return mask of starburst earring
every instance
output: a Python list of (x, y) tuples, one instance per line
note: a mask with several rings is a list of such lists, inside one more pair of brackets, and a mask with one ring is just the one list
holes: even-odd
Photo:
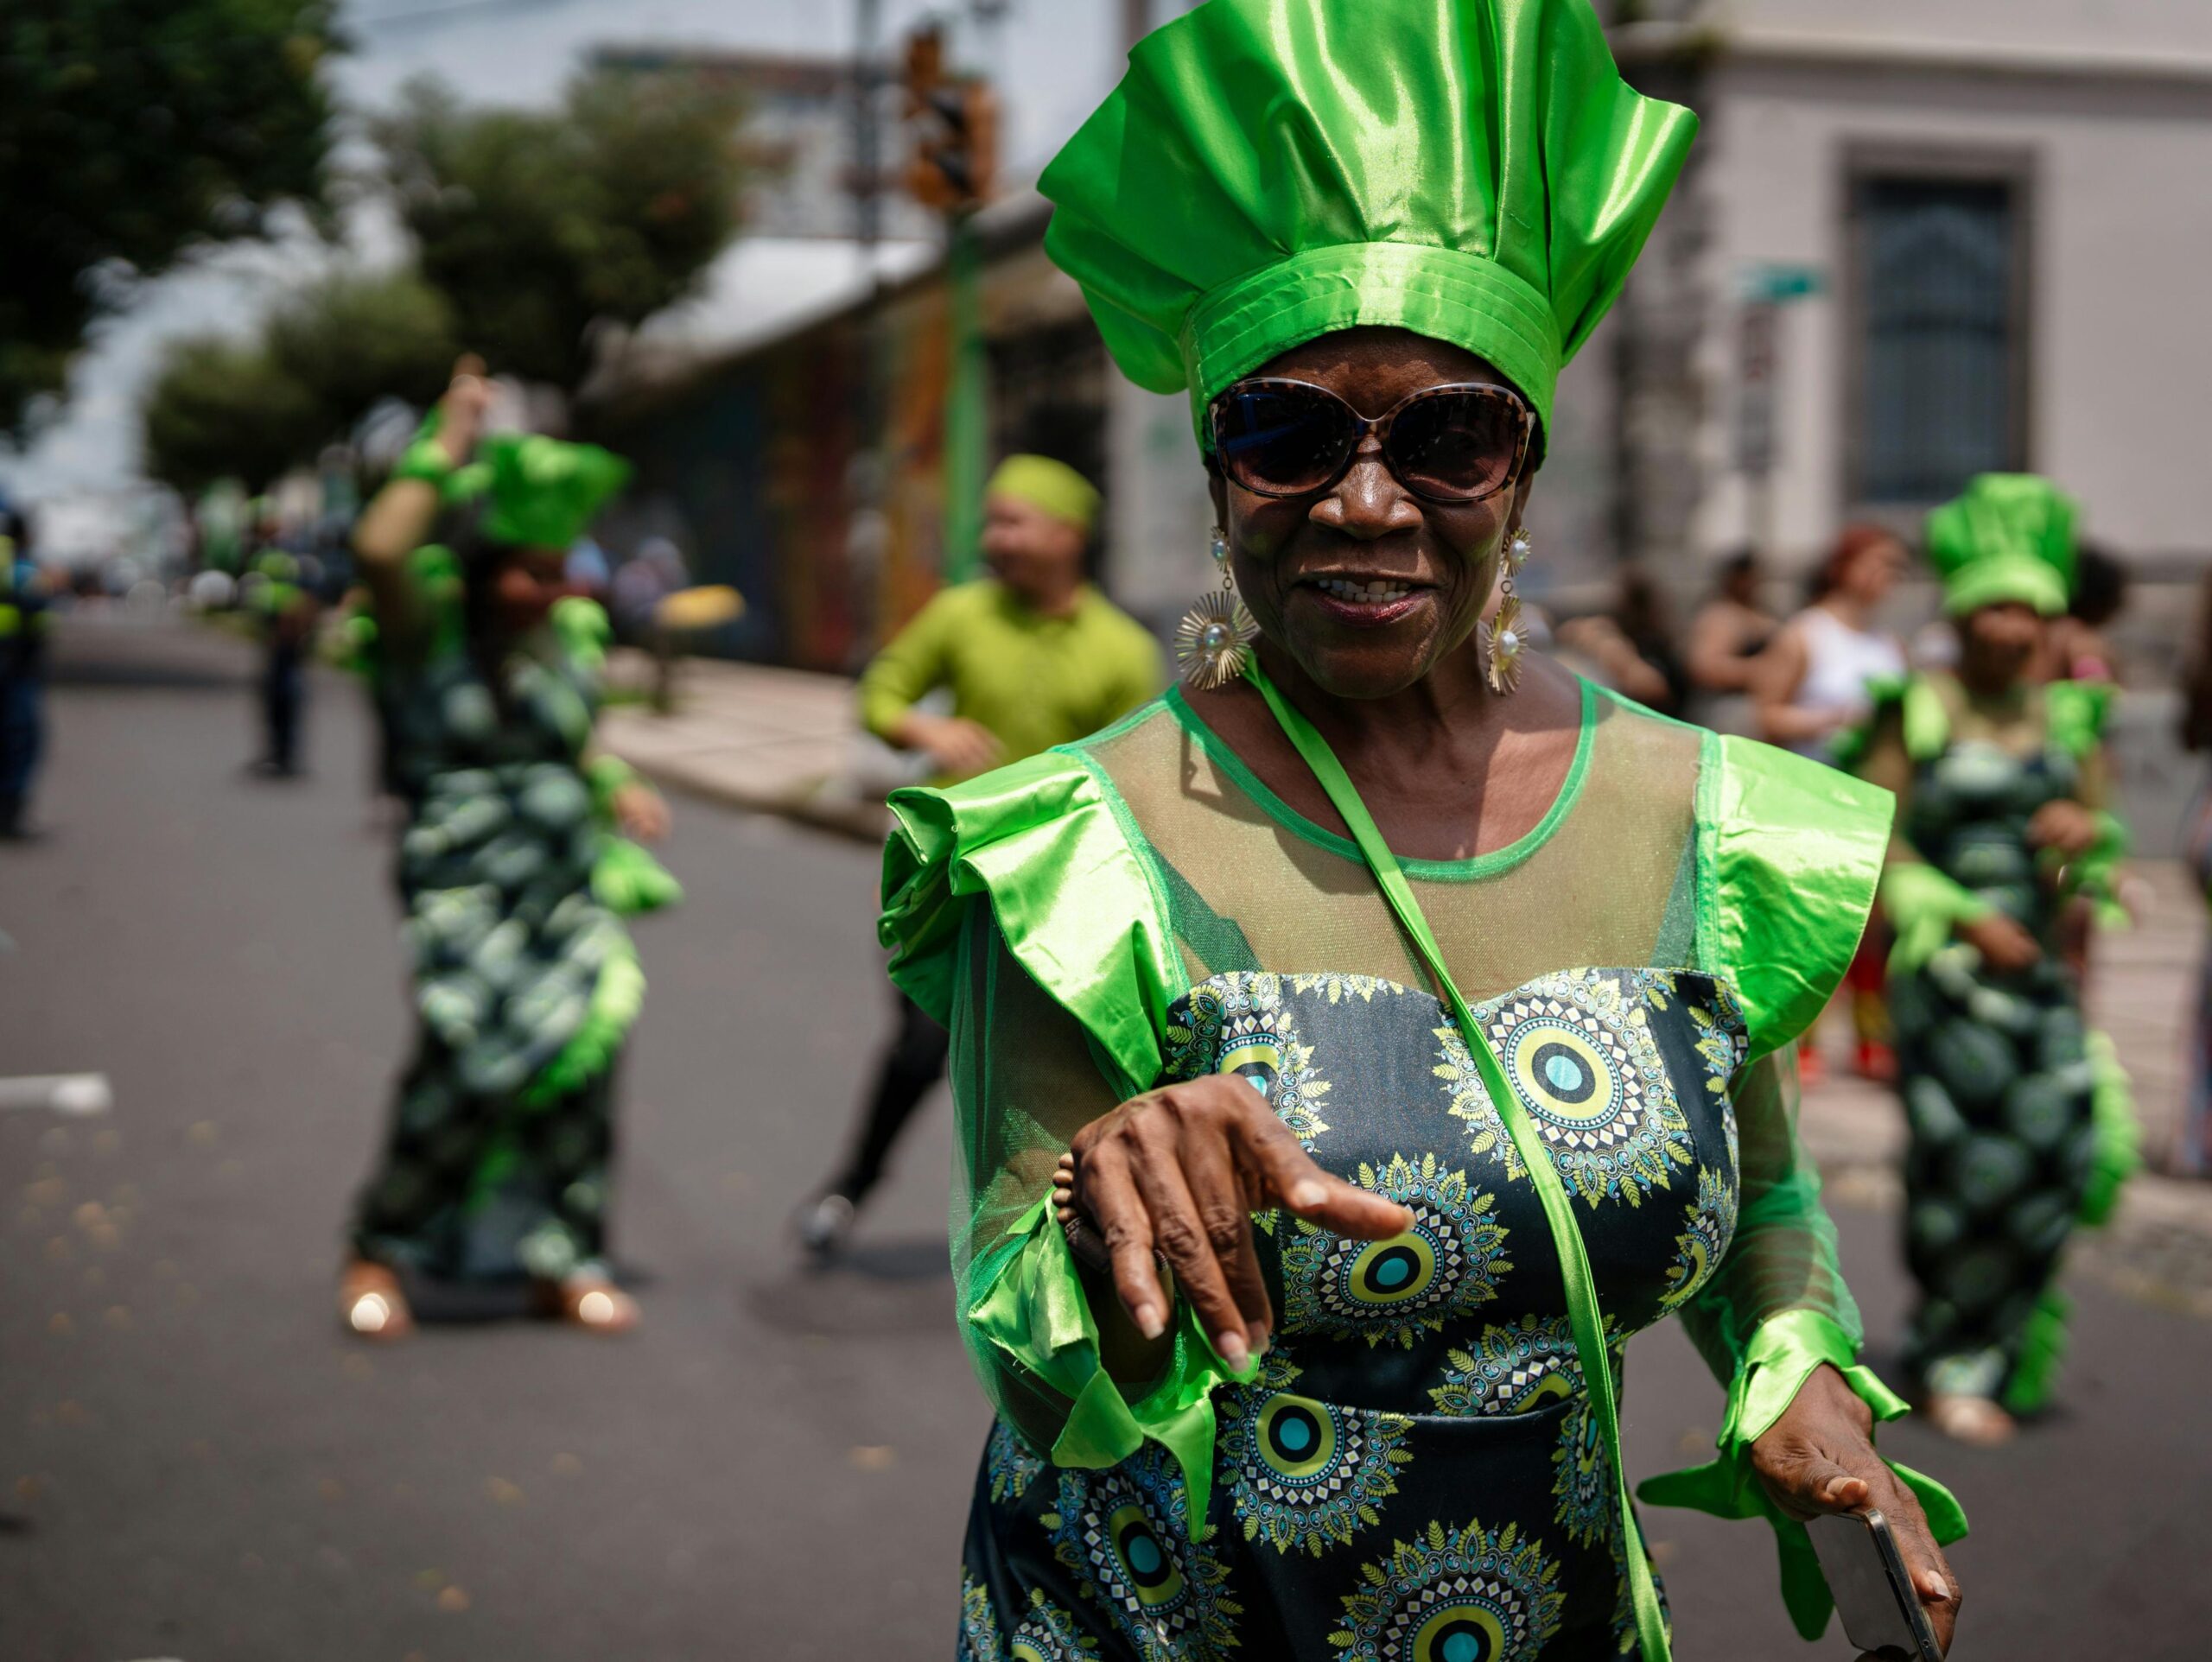
[(1214, 690), (1244, 676), (1250, 664), (1257, 625), (1250, 612), (1236, 593), (1225, 534), (1218, 526), (1213, 530), (1210, 553), (1221, 575), (1221, 587), (1205, 595), (1184, 615), (1175, 631), (1176, 655), (1180, 677), (1185, 685), (1198, 690)]
[(1521, 606), (1514, 581), (1533, 552), (1533, 542), (1525, 530), (1516, 525), (1511, 531), (1503, 554), (1500, 576), (1501, 599), (1493, 619), (1484, 626), (1487, 680), (1492, 691), (1502, 697), (1516, 691), (1520, 676), (1520, 661), (1527, 643), (1521, 625)]

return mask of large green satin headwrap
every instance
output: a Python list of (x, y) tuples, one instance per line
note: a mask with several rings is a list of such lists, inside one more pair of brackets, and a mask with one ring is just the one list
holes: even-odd
[(489, 468), (488, 488), (490, 504), (483, 523), (483, 534), (492, 541), (523, 548), (565, 549), (577, 541), (601, 505), (626, 483), (632, 471), (628, 463), (598, 446), (570, 443), (540, 435), (504, 435), (486, 440), (480, 452)]
[(1687, 110), (1641, 97), (1622, 82), (1589, 0), (1211, 0), (1139, 43), (1121, 85), (1047, 168), (1039, 188), (1057, 206), (1046, 248), (1082, 286), (1110, 351), (1133, 382), (1158, 392), (1189, 390), (1204, 442), (1204, 407), (1224, 386), (1300, 341), (1357, 325), (1394, 325), (1465, 347), (1493, 363), (1529, 399), (1548, 428), (1556, 377), (1615, 300), (1684, 162), (1697, 122)]
[(1925, 526), (1929, 555), (1944, 581), (1946, 612), (1955, 617), (1994, 603), (2026, 603), (2046, 617), (2065, 612), (2075, 572), (2077, 504), (2040, 476), (1989, 473), (1975, 478), (1961, 497), (1931, 511)]

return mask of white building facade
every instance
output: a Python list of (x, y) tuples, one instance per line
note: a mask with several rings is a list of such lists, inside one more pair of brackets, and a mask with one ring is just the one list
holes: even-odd
[[(2202, 453), (2212, 428), (2212, 325), (2202, 308), (2212, 253), (2212, 5), (2193, 0), (1740, 0), (1689, 7), (1681, 21), (1628, 25), (1617, 36), (1625, 66), (1706, 51), (1698, 101), (1707, 118), (1692, 206), (1706, 221), (1701, 281), (1707, 309), (1694, 364), (1707, 396), (1698, 443), (1706, 481), (1688, 535), (1701, 553), (1764, 540), (1786, 561), (1808, 561), (1847, 517), (1911, 517), (1983, 466), (2049, 474), (2085, 502), (2090, 530), (2145, 575), (2180, 575), (2212, 562)], [(1763, 277), (1802, 273), (1814, 290), (1777, 307), (1771, 354), (1745, 339), (1745, 304)], [(1763, 512), (1744, 451), (1769, 428), (1771, 504)]]

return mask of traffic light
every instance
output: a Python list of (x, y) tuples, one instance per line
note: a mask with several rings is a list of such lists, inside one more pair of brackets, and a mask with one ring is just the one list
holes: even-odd
[(906, 174), (909, 192), (924, 205), (949, 213), (972, 211), (988, 200), (995, 187), (998, 102), (989, 85), (979, 76), (949, 74), (945, 69), (943, 34), (937, 24), (926, 24), (914, 30), (906, 40), (903, 79), (906, 116), (916, 134), (915, 152)]

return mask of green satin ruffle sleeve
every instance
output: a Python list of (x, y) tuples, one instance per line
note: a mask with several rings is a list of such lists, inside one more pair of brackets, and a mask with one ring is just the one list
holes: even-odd
[(1702, 961), (1727, 974), (1743, 1004), (1752, 1060), (1796, 1038), (1813, 1023), (1834, 992), (1858, 948), (1880, 878), (1895, 805), (1888, 792), (1809, 759), (1739, 737), (1711, 738), (1699, 788), (1699, 929)]
[[(1803, 1523), (1789, 1519), (1770, 1500), (1751, 1465), (1751, 1445), (1775, 1424), (1809, 1375), (1821, 1365), (1834, 1366), (1880, 1424), (1908, 1413), (1909, 1406), (1857, 1359), (1857, 1342), (1837, 1322), (1811, 1310), (1797, 1310), (1775, 1316), (1761, 1325), (1736, 1373), (1718, 1442), (1718, 1458), (1706, 1465), (1646, 1480), (1637, 1489), (1638, 1499), (1650, 1505), (1684, 1507), (1732, 1519), (1765, 1518), (1775, 1530), (1783, 1600), (1800, 1635), (1817, 1640), (1825, 1629), (1834, 1604)], [(1945, 1485), (1891, 1461), (1891, 1469), (1920, 1501), (1937, 1544), (1948, 1545), (1968, 1532), (1964, 1510)]]
[[(886, 851), (880, 931), (895, 984), (957, 1035), (969, 984), (963, 980), (963, 944), (976, 906), (987, 904), (995, 940), (1058, 1007), (1079, 1024), (1090, 1056), (1116, 1101), (1150, 1088), (1162, 1068), (1158, 1037), (1168, 1007), (1188, 989), (1161, 900), (1126, 832), (1108, 788), (1073, 752), (1049, 752), (955, 787), (904, 789), (890, 798), (896, 825)], [(1035, 1414), (1007, 1413), (1058, 1465), (1103, 1469), (1129, 1456), (1149, 1437), (1177, 1457), (1191, 1494), (1193, 1526), (1205, 1517), (1215, 1430), (1211, 1389), (1257, 1370), (1232, 1371), (1212, 1352), (1186, 1303), (1179, 1300), (1172, 1357), (1160, 1377), (1141, 1392), (1125, 1392), (1101, 1365), (1098, 1332), (1082, 1278), (1039, 1182), (1019, 1215), (1002, 1231), (985, 1226), (994, 1173), (964, 1172), (960, 1178), (977, 1196), (972, 1220), (954, 1213), (957, 1315), (980, 1380), (1003, 1412), (1013, 1401), (1047, 1404), (1043, 1427)], [(980, 1111), (961, 1077), (956, 1041), (955, 1106), (965, 1123)], [(988, 1142), (963, 1122), (963, 1145)]]
[(1053, 750), (950, 788), (905, 788), (889, 798), (896, 826), (886, 847), (879, 939), (891, 951), (890, 978), (937, 1020), (946, 1022), (953, 1001), (956, 939), (968, 904), (985, 898), (1013, 955), (1052, 997), (1079, 1021), (1117, 1075), (1114, 1082), (1125, 1097), (1151, 1087), (1162, 1064), (1157, 1033), (1169, 1005), (1187, 989), (1161, 903), (1107, 798), (1106, 789), (1079, 757)]
[(1001, 1258), (984, 1289), (967, 1306), (964, 1317), (972, 1332), (995, 1348), (1006, 1362), (1069, 1401), (1066, 1418), (1048, 1453), (1058, 1466), (1097, 1469), (1109, 1467), (1135, 1453), (1147, 1438), (1163, 1444), (1178, 1461), (1189, 1494), (1191, 1526), (1194, 1532), (1205, 1518), (1212, 1474), (1216, 1419), (1210, 1393), (1218, 1385), (1256, 1377), (1258, 1359), (1234, 1371), (1214, 1354), (1188, 1302), (1178, 1299), (1173, 1353), (1160, 1378), (1132, 1400), (1100, 1363), (1099, 1335), (1079, 1271), (1046, 1199), (1039, 1201), (1007, 1233), (1019, 1246)]

